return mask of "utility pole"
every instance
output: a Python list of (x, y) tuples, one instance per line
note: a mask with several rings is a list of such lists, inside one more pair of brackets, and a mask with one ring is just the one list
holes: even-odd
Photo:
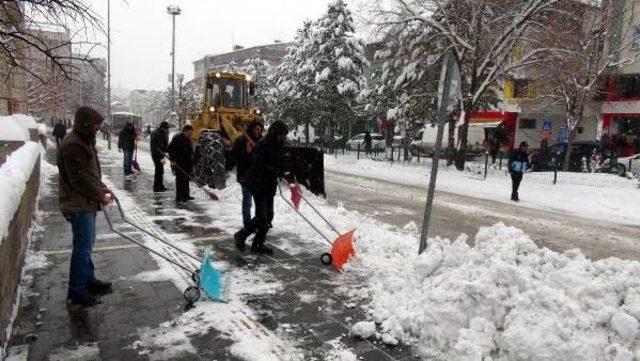
[(111, 73), (110, 69), (111, 63), (111, 58), (110, 25), (110, 0), (107, 0), (108, 9), (107, 20), (107, 83), (107, 118), (109, 122), (107, 138), (108, 142), (108, 149), (111, 150), (111, 140), (113, 125), (111, 110)]
[(171, 5), (167, 7), (167, 13), (172, 16), (172, 49), (171, 53), (172, 59), (171, 87), (171, 96), (170, 105), (171, 113), (175, 113), (175, 21), (176, 15), (181, 15), (181, 10), (179, 6)]
[(440, 99), (438, 114), (438, 128), (436, 142), (434, 152), (427, 197), (425, 208), (419, 247), (419, 254), (423, 253), (427, 246), (427, 241), (429, 236), (431, 216), (432, 209), (435, 191), (436, 182), (444, 132), (444, 126), (449, 116), (449, 109), (451, 85), (452, 83), (453, 69), (455, 65), (454, 58), (450, 52), (447, 52), (443, 62), (444, 66), (441, 75), (440, 83), (442, 91)]

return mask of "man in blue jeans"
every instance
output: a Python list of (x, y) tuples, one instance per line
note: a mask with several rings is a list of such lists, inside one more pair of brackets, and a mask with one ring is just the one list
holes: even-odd
[(124, 173), (125, 176), (133, 175), (132, 165), (134, 153), (136, 145), (136, 140), (137, 136), (134, 124), (128, 121), (119, 134), (118, 145), (118, 149), (123, 153), (124, 157), (123, 163)]
[(59, 201), (61, 210), (64, 216), (71, 224), (73, 235), (73, 247), (70, 264), (69, 287), (67, 299), (69, 304), (77, 304), (87, 306), (99, 303), (99, 296), (112, 292), (111, 283), (98, 280), (95, 276), (94, 265), (91, 258), (92, 251), (95, 240), (95, 229), (96, 215), (102, 205), (108, 204), (115, 195), (101, 182), (101, 170), (97, 152), (95, 146), (95, 138), (102, 125), (103, 118), (97, 111), (88, 107), (80, 107), (76, 112), (74, 125), (72, 133), (65, 137), (59, 149), (58, 157), (59, 179)]
[(247, 126), (246, 130), (241, 136), (236, 139), (233, 149), (233, 155), (236, 162), (236, 174), (237, 182), (241, 185), (242, 193), (242, 208), (243, 226), (248, 228), (249, 222), (252, 218), (251, 214), (252, 202), (252, 194), (247, 183), (247, 173), (249, 169), (251, 160), (251, 154), (256, 143), (261, 139), (264, 128), (262, 121), (256, 120)]

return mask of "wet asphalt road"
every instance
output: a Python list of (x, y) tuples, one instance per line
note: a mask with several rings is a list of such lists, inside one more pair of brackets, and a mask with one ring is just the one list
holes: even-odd
[[(433, 214), (432, 234), (453, 239), (463, 233), (469, 234), (471, 242), (480, 227), (492, 225), (499, 222), (522, 229), (539, 245), (557, 251), (579, 248), (591, 259), (600, 259), (610, 257), (640, 260), (640, 225), (626, 225), (609, 222), (586, 219), (553, 211), (539, 210), (527, 208), (523, 205), (514, 205), (437, 191)], [(342, 202), (347, 209), (367, 214), (383, 222), (402, 227), (413, 220), (420, 228), (426, 196), (426, 188), (414, 187), (358, 177), (327, 171), (325, 180), (329, 203), (335, 204)]]

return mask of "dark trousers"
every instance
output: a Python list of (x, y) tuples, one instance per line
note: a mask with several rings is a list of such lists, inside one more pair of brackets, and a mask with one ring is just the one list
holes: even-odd
[(164, 168), (164, 164), (158, 159), (153, 159), (155, 169), (154, 176), (154, 182), (153, 187), (154, 191), (160, 191), (164, 189), (163, 180)]
[(61, 142), (62, 142), (63, 138), (64, 137), (55, 137), (56, 142), (56, 146), (59, 147)]
[(133, 156), (134, 150), (124, 149), (122, 150), (124, 158), (123, 163), (123, 167), (125, 175), (133, 174), (132, 167)]
[(274, 196), (255, 195), (254, 193), (253, 198), (255, 205), (255, 216), (248, 223), (244, 229), (246, 236), (255, 233), (253, 244), (254, 245), (264, 244), (269, 229), (274, 216)]
[(94, 265), (91, 258), (92, 251), (95, 241), (95, 230), (96, 212), (85, 212), (81, 213), (72, 213), (63, 215), (71, 223), (73, 236), (73, 247), (70, 265), (68, 298), (79, 298), (87, 292), (86, 288), (88, 283), (95, 280)]
[(190, 197), (189, 178), (180, 170), (176, 170), (176, 201), (186, 201)]
[(513, 172), (512, 174), (511, 172), (512, 184), (512, 192), (511, 199), (514, 200), (519, 200), (519, 196), (518, 191), (523, 177), (523, 173), (517, 172)]
[(252, 219), (251, 215), (252, 203), (252, 195), (251, 191), (247, 185), (241, 183), (242, 195), (242, 209), (243, 225), (245, 228), (248, 227), (249, 223)]

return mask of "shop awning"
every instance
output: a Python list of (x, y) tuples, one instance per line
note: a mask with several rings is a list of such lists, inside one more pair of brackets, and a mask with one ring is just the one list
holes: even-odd
[(471, 119), (469, 125), (469, 126), (474, 127), (490, 128), (494, 128), (500, 125), (503, 121), (502, 119), (479, 119), (477, 120)]

